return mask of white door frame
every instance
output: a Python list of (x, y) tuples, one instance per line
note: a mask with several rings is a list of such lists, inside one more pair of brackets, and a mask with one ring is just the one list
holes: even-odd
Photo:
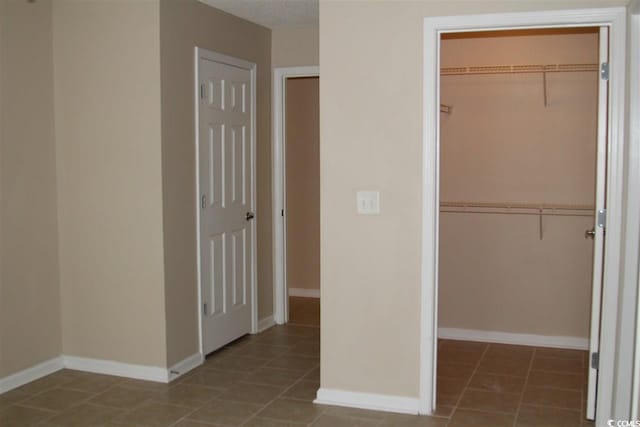
[[(421, 308), (420, 367), (420, 413), (431, 414), (435, 408), (435, 398), (437, 347), (438, 258), (439, 210), (439, 88), (440, 34), (448, 32), (458, 32), (528, 28), (606, 26), (610, 27), (610, 68), (608, 150), (607, 235), (605, 251), (602, 304), (602, 335), (600, 355), (600, 376), (598, 390), (598, 396), (613, 396), (614, 384), (617, 319), (622, 236), (622, 226), (624, 203), (624, 159), (625, 103), (626, 7), (608, 8), (457, 16), (429, 17), (424, 19), (423, 152), (423, 188)], [(612, 399), (600, 398), (597, 403), (597, 416), (596, 425), (606, 425), (606, 416), (611, 415)]]
[[(194, 47), (194, 86), (195, 146), (195, 177), (196, 229), (197, 278), (198, 296), (198, 304), (196, 308), (198, 315), (198, 321), (199, 351), (202, 357), (206, 356), (203, 349), (203, 322), (202, 309), (203, 305), (202, 296), (201, 268), (200, 233), (200, 197), (199, 174), (199, 101), (200, 92), (199, 81), (199, 58), (204, 57), (213, 61), (249, 70), (251, 74), (251, 125), (250, 140), (252, 156), (250, 160), (252, 189), (250, 197), (251, 203), (251, 211), (256, 212), (256, 84), (257, 65), (251, 62), (214, 52), (203, 48)], [(252, 267), (251, 282), (250, 286), (252, 290), (251, 307), (251, 333), (258, 333), (257, 275), (257, 222), (260, 216), (256, 213), (256, 218), (251, 221), (250, 228), (252, 236), (251, 261)]]
[(319, 66), (304, 66), (302, 67), (288, 67), (274, 68), (273, 79), (273, 136), (272, 157), (273, 227), (273, 249), (274, 321), (278, 324), (285, 324), (288, 320), (288, 300), (286, 278), (286, 225), (282, 213), (285, 209), (286, 199), (285, 176), (285, 161), (286, 79), (300, 77), (319, 77)]

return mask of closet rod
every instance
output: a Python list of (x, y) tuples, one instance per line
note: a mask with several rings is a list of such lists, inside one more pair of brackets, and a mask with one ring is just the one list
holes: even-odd
[(584, 216), (588, 217), (594, 215), (594, 207), (586, 205), (554, 204), (509, 203), (492, 203), (470, 202), (443, 202), (440, 204), (441, 212), (456, 213), (476, 213), (499, 214), (533, 215), (576, 216)]
[(440, 70), (442, 76), (459, 75), (490, 74), (511, 74), (534, 73), (561, 72), (595, 72), (599, 71), (599, 64), (528, 64), (526, 65), (499, 65), (477, 66), (449, 67), (442, 67)]

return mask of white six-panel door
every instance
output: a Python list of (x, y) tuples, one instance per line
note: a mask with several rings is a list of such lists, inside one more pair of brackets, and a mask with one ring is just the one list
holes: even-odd
[(198, 150), (199, 210), (200, 273), (202, 312), (202, 341), (203, 353), (207, 354), (251, 331), (255, 300), (254, 295), (255, 226), (254, 213), (254, 156), (253, 129), (254, 117), (254, 64), (197, 49), (198, 83)]

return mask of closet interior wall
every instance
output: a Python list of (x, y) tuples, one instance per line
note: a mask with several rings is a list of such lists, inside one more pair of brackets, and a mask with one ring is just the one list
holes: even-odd
[[(449, 113), (441, 112), (440, 163), (440, 202), (518, 203), (592, 206), (594, 202), (596, 147), (597, 71), (546, 73), (507, 73), (441, 76), (441, 103), (452, 108)], [(472, 330), (569, 337), (587, 339), (589, 330), (593, 241), (585, 239), (585, 231), (593, 226), (593, 217), (588, 214), (571, 216), (549, 215), (528, 215), (448, 212), (442, 207), (440, 218), (439, 299), (439, 327)], [(441, 41), (441, 63), (443, 67), (545, 64), (596, 64), (598, 60), (598, 34), (595, 29), (563, 33), (559, 31), (523, 33), (483, 34), (450, 37)]]

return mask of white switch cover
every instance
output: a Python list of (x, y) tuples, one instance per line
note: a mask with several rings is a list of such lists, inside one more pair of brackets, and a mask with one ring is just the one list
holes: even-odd
[(380, 213), (380, 191), (358, 191), (356, 199), (357, 205), (357, 213), (363, 215), (376, 215)]

